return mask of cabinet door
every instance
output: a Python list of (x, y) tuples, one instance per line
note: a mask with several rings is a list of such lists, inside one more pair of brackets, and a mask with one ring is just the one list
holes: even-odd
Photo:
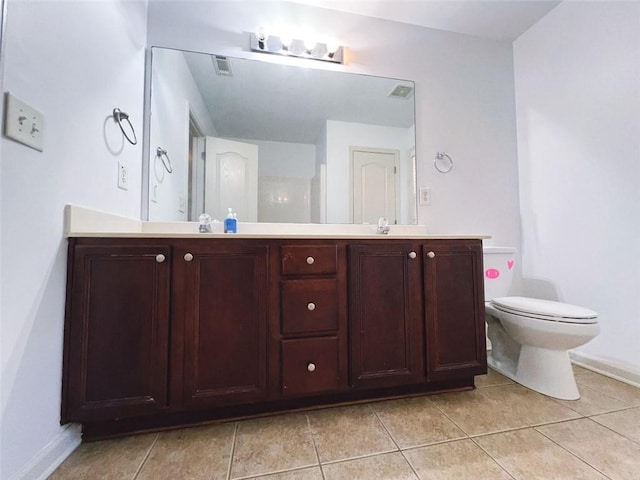
[(423, 377), (423, 347), (421, 279), (421, 269), (418, 246), (410, 243), (389, 243), (378, 241), (374, 244), (349, 246), (349, 310), (351, 365), (351, 385), (357, 387), (384, 387), (420, 381)]
[(167, 395), (168, 329), (170, 284), (169, 269), (170, 249), (165, 246), (94, 246), (81, 245), (69, 248), (70, 286), (67, 302), (67, 318), (65, 336), (65, 359), (62, 421), (94, 421), (134, 416), (152, 413), (166, 406)]
[(483, 281), (482, 274), (482, 247), (480, 241), (451, 241), (425, 243), (423, 253), (425, 281), (425, 303), (427, 334), (427, 376), (429, 380), (441, 380), (465, 377), (486, 373), (486, 358)]
[[(196, 408), (253, 402), (266, 396), (266, 336), (268, 285), (267, 267), (269, 247), (249, 243), (222, 241), (193, 242), (193, 246), (176, 249), (176, 272), (185, 278), (183, 291), (176, 292), (179, 299), (176, 304), (181, 311), (176, 315), (177, 329), (184, 328), (183, 402), (187, 408)], [(174, 378), (181, 376), (179, 371)]]

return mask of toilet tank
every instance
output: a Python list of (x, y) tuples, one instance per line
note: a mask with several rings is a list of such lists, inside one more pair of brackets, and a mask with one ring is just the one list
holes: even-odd
[(483, 246), (483, 252), (484, 274), (484, 285), (485, 301), (489, 301), (495, 298), (504, 297), (509, 295), (509, 291), (512, 283), (515, 264), (515, 257), (516, 249), (511, 247)]

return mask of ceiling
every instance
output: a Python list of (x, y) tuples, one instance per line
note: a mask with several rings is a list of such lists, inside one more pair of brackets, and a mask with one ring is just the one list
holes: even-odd
[(401, 0), (353, 0), (349, 1), (323, 0), (292, 0), (293, 2), (367, 16), (379, 18), (426, 27), (492, 39), (513, 41), (560, 3), (559, 0)]

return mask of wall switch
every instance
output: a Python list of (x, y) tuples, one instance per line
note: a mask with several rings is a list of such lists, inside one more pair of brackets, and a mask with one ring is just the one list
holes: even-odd
[(419, 190), (419, 205), (422, 206), (427, 206), (431, 205), (431, 189), (426, 187), (420, 187)]
[(39, 151), (43, 151), (43, 141), (44, 117), (42, 113), (18, 99), (9, 92), (6, 92), (6, 103), (4, 125), (4, 132), (5, 136)]
[(118, 161), (118, 188), (125, 190), (128, 190), (128, 184), (129, 180), (128, 175), (128, 169), (126, 165)]

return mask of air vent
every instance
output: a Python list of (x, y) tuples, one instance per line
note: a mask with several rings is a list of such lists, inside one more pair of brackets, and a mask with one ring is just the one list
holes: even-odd
[(397, 84), (394, 88), (388, 95), (389, 97), (398, 98), (407, 98), (411, 95), (413, 91), (413, 87), (411, 86)]
[(230, 61), (227, 57), (215, 55), (213, 58), (214, 67), (217, 75), (222, 76), (232, 76), (232, 73)]

